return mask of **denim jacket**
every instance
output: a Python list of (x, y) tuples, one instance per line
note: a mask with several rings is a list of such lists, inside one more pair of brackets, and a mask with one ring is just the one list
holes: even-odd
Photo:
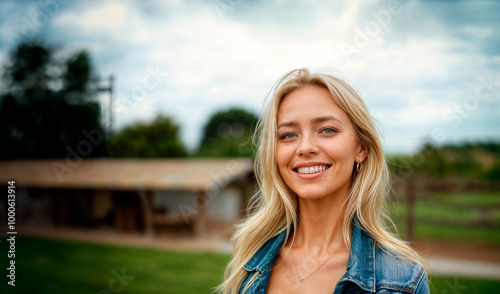
[[(352, 230), (352, 244), (346, 272), (338, 282), (332, 294), (349, 293), (404, 293), (421, 294), (430, 293), (427, 276), (421, 267), (388, 254), (375, 245), (373, 239), (354, 223)], [(247, 263), (244, 268), (248, 273), (240, 289), (240, 293), (253, 275), (259, 275), (246, 293), (251, 294), (262, 294), (266, 293), (273, 265), (285, 241), (286, 231), (269, 240)]]

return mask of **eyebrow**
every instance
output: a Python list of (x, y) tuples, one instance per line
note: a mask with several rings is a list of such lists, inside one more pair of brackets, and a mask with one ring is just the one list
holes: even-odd
[[(337, 121), (342, 124), (344, 123), (341, 120), (335, 116), (331, 115), (326, 115), (328, 116), (323, 116), (315, 118), (310, 121), (314, 124), (315, 124), (331, 120)], [(298, 123), (294, 121), (287, 121), (280, 123), (277, 128), (278, 129), (285, 127), (296, 126)]]

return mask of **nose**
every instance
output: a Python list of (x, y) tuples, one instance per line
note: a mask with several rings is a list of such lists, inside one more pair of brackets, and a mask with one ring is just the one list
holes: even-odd
[(303, 136), (297, 149), (297, 155), (300, 156), (306, 156), (317, 155), (319, 151), (319, 149), (314, 139), (309, 135), (304, 135), (306, 136)]

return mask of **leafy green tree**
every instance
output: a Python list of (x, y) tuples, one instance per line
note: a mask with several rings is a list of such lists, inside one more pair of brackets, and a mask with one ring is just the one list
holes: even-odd
[(402, 175), (415, 173), (428, 175), (434, 177), (454, 177), (483, 180), (489, 181), (498, 179), (500, 172), (500, 158), (498, 150), (500, 150), (500, 143), (496, 142), (477, 142), (473, 143), (467, 143), (451, 144), (440, 146), (436, 146), (426, 142), (416, 154), (403, 156), (388, 156), (388, 164), (391, 172)]
[[(78, 52), (68, 59), (54, 59), (55, 50), (41, 43), (33, 43), (21, 43), (10, 54), (7, 64), (3, 68), (0, 92), (0, 136), (3, 142), (0, 146), (0, 158), (6, 159), (23, 158), (49, 158), (64, 157), (78, 149), (81, 157), (86, 156), (90, 157), (104, 155), (105, 147), (104, 132), (100, 122), (100, 106), (96, 99), (96, 94), (92, 86), (92, 68), (90, 58), (85, 51)], [(95, 134), (99, 140), (89, 138), (84, 134)], [(82, 147), (82, 142), (89, 142)]]
[(249, 157), (253, 155), (253, 147), (251, 139), (253, 133), (258, 119), (256, 115), (239, 108), (233, 108), (226, 111), (221, 111), (214, 114), (207, 123), (204, 128), (204, 133), (197, 155), (201, 157)]
[(484, 178), (493, 181), (498, 181), (500, 178), (500, 163), (497, 163), (496, 165), (491, 168), (486, 170), (484, 173)]
[(154, 121), (148, 124), (142, 123), (137, 123), (123, 129), (112, 137), (109, 143), (109, 155), (113, 157), (183, 157), (188, 155), (182, 142), (179, 138), (179, 128), (170, 118), (159, 115)]

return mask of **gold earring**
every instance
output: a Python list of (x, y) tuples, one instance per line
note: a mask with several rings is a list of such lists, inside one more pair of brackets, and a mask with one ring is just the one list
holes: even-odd
[(362, 169), (362, 161), (359, 161), (356, 166), (356, 169), (358, 173), (360, 173)]

